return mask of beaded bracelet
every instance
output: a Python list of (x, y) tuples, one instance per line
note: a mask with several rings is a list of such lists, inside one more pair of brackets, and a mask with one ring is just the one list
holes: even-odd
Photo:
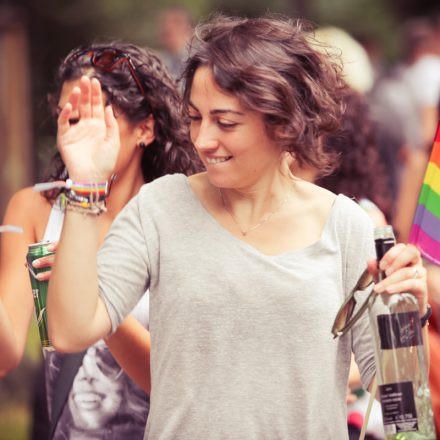
[(66, 192), (65, 192), (67, 199), (72, 201), (81, 203), (83, 202), (87, 202), (91, 204), (104, 201), (108, 194), (108, 190), (109, 186), (107, 181), (101, 182), (95, 182), (73, 181), (71, 179), (67, 179), (65, 184)]
[(90, 203), (86, 201), (84, 202), (79, 202), (70, 200), (67, 198), (60, 202), (66, 211), (70, 211), (79, 212), (86, 215), (99, 215), (106, 211), (105, 201)]
[[(34, 191), (47, 191), (56, 188), (65, 188), (65, 190), (60, 196), (60, 204), (62, 208), (73, 211), (81, 212), (85, 214), (98, 215), (106, 211), (105, 201), (110, 191), (110, 186), (107, 181), (99, 182), (73, 181), (71, 178), (64, 181), (57, 181), (37, 184), (33, 186)], [(110, 184), (114, 179), (113, 175)]]

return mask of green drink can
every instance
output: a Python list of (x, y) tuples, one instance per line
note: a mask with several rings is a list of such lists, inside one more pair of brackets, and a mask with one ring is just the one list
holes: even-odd
[(27, 265), (29, 272), (35, 308), (36, 317), (43, 354), (47, 351), (53, 351), (54, 349), (49, 339), (48, 332), (46, 307), (46, 303), (48, 288), (48, 281), (41, 281), (36, 278), (36, 274), (50, 270), (50, 267), (39, 268), (35, 268), (31, 265), (33, 261), (39, 258), (54, 254), (54, 252), (50, 252), (46, 249), (52, 242), (46, 241), (28, 245), (28, 252), (26, 258)]

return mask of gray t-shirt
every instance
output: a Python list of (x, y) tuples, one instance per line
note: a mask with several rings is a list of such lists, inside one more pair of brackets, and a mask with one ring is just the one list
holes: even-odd
[(204, 440), (347, 439), (346, 394), (351, 353), (354, 349), (364, 385), (369, 386), (375, 371), (373, 348), (366, 315), (345, 337), (334, 340), (330, 330), (337, 310), (374, 253), (372, 224), (361, 208), (341, 194), (336, 198), (319, 240), (310, 246), (275, 256), (267, 256), (230, 234), (205, 210), (183, 175), (164, 176), (143, 187), (115, 220), (98, 257), (100, 291), (115, 329), (146, 289), (150, 288), (150, 314), (152, 390), (145, 438), (152, 440)]

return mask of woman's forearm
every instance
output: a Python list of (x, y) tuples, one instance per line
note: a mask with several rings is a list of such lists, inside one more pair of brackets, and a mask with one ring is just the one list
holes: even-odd
[(48, 305), (48, 317), (50, 337), (55, 347), (61, 351), (79, 351), (89, 346), (106, 335), (110, 330), (111, 324), (104, 305), (98, 295), (98, 284), (96, 258), (99, 240), (98, 216), (72, 211), (66, 211), (63, 227), (49, 284)]
[(0, 354), (1, 352), (0, 361), (0, 378), (6, 375), (11, 370), (17, 367), (21, 359), (22, 355), (16, 336), (13, 330), (13, 326), (7, 314), (2, 302), (0, 300)]
[(115, 359), (133, 381), (145, 391), (149, 394), (151, 389), (150, 366), (150, 335), (147, 329), (140, 324), (133, 316), (128, 316), (111, 336), (106, 338), (106, 342)]

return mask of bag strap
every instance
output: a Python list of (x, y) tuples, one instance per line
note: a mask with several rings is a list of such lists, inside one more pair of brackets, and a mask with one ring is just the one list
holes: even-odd
[(86, 351), (77, 353), (67, 354), (62, 358), (60, 370), (54, 390), (50, 423), (49, 435), (49, 439), (52, 439), (55, 433), (56, 427), (66, 402), (73, 383), (73, 381), (82, 363)]

